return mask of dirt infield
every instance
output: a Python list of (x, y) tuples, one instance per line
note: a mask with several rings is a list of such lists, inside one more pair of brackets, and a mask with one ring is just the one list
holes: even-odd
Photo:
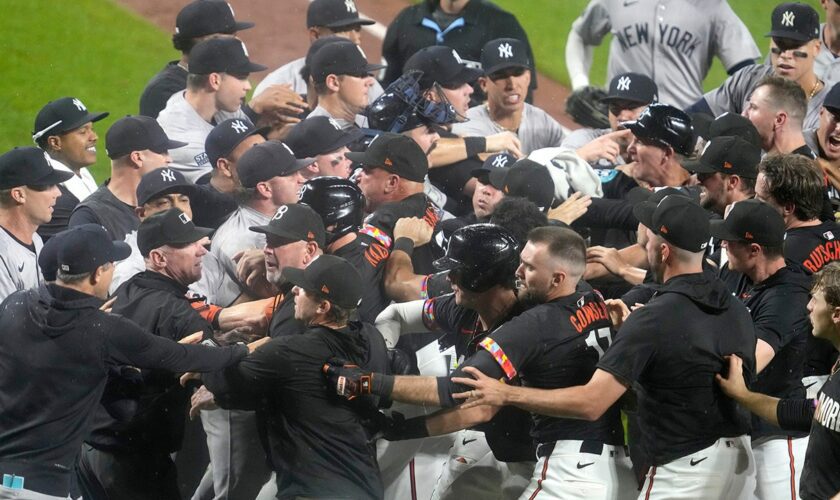
[[(309, 44), (305, 26), (306, 10), (309, 0), (228, 0), (235, 10), (237, 19), (256, 22), (255, 28), (241, 32), (240, 36), (247, 45), (252, 59), (267, 66), (272, 70), (293, 59), (300, 57), (306, 53)], [(173, 33), (176, 14), (190, 0), (116, 0), (120, 3), (148, 19), (168, 33)], [(565, 126), (575, 128), (574, 123), (564, 114), (564, 103), (569, 91), (544, 75), (539, 74), (539, 87), (535, 94), (535, 104), (548, 112)], [(403, 0), (356, 0), (356, 4), (362, 16), (373, 19), (385, 26), (409, 3)], [(363, 34), (362, 46), (370, 60), (381, 60), (381, 39), (367, 29)], [(262, 79), (267, 72), (253, 74), (254, 83)], [(162, 57), (161, 68), (166, 61)]]

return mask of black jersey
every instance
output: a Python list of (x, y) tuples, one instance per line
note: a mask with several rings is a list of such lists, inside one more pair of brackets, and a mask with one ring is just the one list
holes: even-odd
[(333, 254), (343, 258), (349, 262), (360, 272), (364, 286), (361, 303), (358, 308), (359, 320), (373, 324), (376, 318), (391, 302), (384, 291), (382, 280), (383, 266), (375, 268), (367, 264), (364, 254), (366, 248), (360, 244), (360, 238), (356, 239), (336, 250)]
[(272, 317), (268, 327), (268, 335), (273, 338), (300, 334), (306, 330), (306, 325), (294, 318), (294, 296), (291, 291), (293, 286), (287, 283), (281, 286), (279, 294), (275, 298)]
[[(801, 399), (805, 397), (805, 390), (802, 384), (803, 370), (806, 352), (807, 341), (811, 334), (811, 326), (806, 308), (809, 300), (810, 278), (799, 266), (783, 268), (749, 290), (741, 294), (741, 298), (749, 310), (755, 325), (757, 338), (769, 344), (775, 353), (773, 359), (757, 376), (755, 383), (751, 386), (751, 390), (779, 398)], [(792, 435), (801, 437), (807, 434), (784, 431), (754, 416), (752, 422), (752, 439), (773, 435)]]
[(735, 402), (723, 394), (714, 379), (726, 366), (724, 355), (736, 354), (744, 360), (744, 370), (750, 380), (754, 377), (756, 336), (752, 320), (745, 306), (733, 296), (719, 280), (698, 273), (673, 277), (658, 288), (654, 297), (643, 307), (632, 312), (620, 329), (613, 344), (597, 366), (628, 384), (633, 384), (637, 391), (639, 422), (642, 434), (641, 447), (653, 458), (653, 465), (661, 465), (712, 445), (718, 438), (739, 436), (749, 432), (749, 416)]
[[(453, 293), (425, 301), (423, 317), (424, 323), (430, 330), (440, 330), (443, 334), (439, 340), (442, 348), (455, 347), (459, 366), (480, 350), (479, 343), (486, 338), (487, 333), (492, 329), (484, 330), (475, 311), (457, 305)], [(489, 446), (498, 460), (507, 462), (522, 461), (534, 461), (536, 454), (535, 446), (529, 436), (530, 418), (529, 414), (523, 410), (509, 406), (501, 409), (489, 422), (480, 425), (475, 428), (484, 432)], [(502, 321), (508, 321), (522, 311), (517, 303)]]
[[(801, 265), (810, 273), (816, 273), (829, 263), (840, 260), (840, 224), (833, 221), (825, 221), (818, 225), (788, 229), (785, 236), (784, 251), (785, 258)], [(827, 375), (837, 358), (837, 352), (827, 340), (810, 337), (808, 341), (804, 376)]]
[[(492, 332), (480, 345), (497, 363), (508, 380), (518, 376), (524, 386), (547, 389), (585, 385), (595, 372), (598, 360), (614, 339), (605, 301), (597, 291), (575, 293), (529, 309)], [(559, 440), (592, 440), (611, 445), (620, 445), (624, 443), (619, 414), (619, 405), (615, 404), (598, 419), (592, 422), (578, 419), (559, 418), (533, 414), (532, 437), (539, 443), (547, 443)]]
[(830, 498), (840, 492), (840, 437), (840, 377), (835, 373), (830, 376), (818, 395), (817, 406), (810, 432), (810, 436), (800, 481), (800, 495), (803, 500), (813, 500)]

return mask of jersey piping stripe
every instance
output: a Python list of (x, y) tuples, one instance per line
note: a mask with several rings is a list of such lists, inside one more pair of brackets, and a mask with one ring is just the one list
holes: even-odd
[(410, 480), (411, 500), (417, 500), (416, 482), (415, 471), (415, 460), (412, 458), (409, 463)]
[(650, 478), (647, 490), (645, 496), (645, 500), (649, 500), (651, 494), (654, 481), (655, 474), (656, 472), (656, 466), (652, 466), (651, 469)]
[(510, 380), (516, 376), (517, 372), (512, 363), (508, 358), (502, 348), (491, 338), (488, 337), (480, 342), (480, 346), (489, 352), (501, 367), (506, 377)]
[(546, 479), (548, 466), (550, 455), (545, 458), (544, 463), (541, 474), (541, 478), (537, 482), (537, 486), (534, 492), (529, 498), (529, 500), (534, 500), (538, 494), (541, 490), (542, 484), (545, 479)]
[(367, 235), (373, 238), (383, 245), (387, 248), (390, 248), (392, 241), (390, 237), (378, 228), (369, 224), (365, 224), (360, 228), (359, 233)]
[(796, 489), (795, 464), (792, 446), (792, 437), (788, 436), (787, 441), (788, 452), (790, 468), (790, 480), (791, 496), (791, 500), (797, 500)]

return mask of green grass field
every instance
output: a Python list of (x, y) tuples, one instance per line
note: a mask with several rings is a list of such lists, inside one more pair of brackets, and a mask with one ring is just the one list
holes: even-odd
[[(497, 4), (516, 15), (528, 34), (535, 56), (539, 70), (565, 85), (569, 86), (569, 79), (564, 60), (565, 44), (572, 23), (580, 14), (588, 3), (588, 0), (492, 0)], [(777, 2), (760, 2), (756, 0), (729, 0), (729, 4), (744, 22), (754, 37), (763, 55), (767, 54), (768, 46), (764, 36), (770, 26), (770, 15)], [(596, 50), (590, 74), (590, 81), (594, 84), (605, 85), (609, 39), (609, 35), (600, 47)], [(720, 62), (716, 60), (705, 82), (706, 89), (715, 88), (727, 75)], [(824, 18), (824, 13), (818, 0), (804, 0), (803, 3), (811, 4)]]
[[(36, 112), (49, 100), (68, 95), (79, 97), (94, 111), (110, 111), (111, 116), (95, 125), (100, 136), (98, 161), (92, 170), (99, 182), (107, 178), (109, 162), (104, 152), (104, 134), (114, 120), (127, 114), (136, 114), (139, 95), (148, 79), (167, 61), (178, 57), (164, 32), (110, 0), (3, 0), (5, 14), (0, 19), (0, 32), (5, 34), (0, 42), (0, 75), (0, 101), (4, 114), (0, 124), (0, 152), (15, 146), (32, 144), (30, 136)], [(540, 70), (567, 85), (568, 77), (564, 62), (565, 41), (572, 22), (586, 5), (587, 0), (493, 0), (515, 13), (527, 31), (535, 51)], [(768, 49), (762, 35), (767, 31), (773, 3), (765, 3), (754, 0), (729, 0), (732, 7), (745, 21), (765, 54)], [(607, 51), (606, 41), (596, 52), (591, 76), (594, 83), (604, 83)], [(726, 74), (717, 62), (706, 81), (706, 87), (715, 87)], [(806, 0), (821, 12), (818, 0)]]
[(0, 72), (3, 76), (0, 86), (0, 100), (4, 115), (0, 123), (0, 152), (15, 146), (32, 145), (31, 134), (36, 113), (48, 101), (68, 95), (79, 97), (92, 111), (109, 111), (112, 115), (94, 125), (99, 137), (97, 146), (99, 160), (93, 169), (94, 175), (99, 182), (108, 177), (109, 163), (104, 150), (104, 134), (113, 121), (128, 114), (137, 114), (139, 96), (147, 81), (167, 61), (178, 57), (167, 36), (151, 24), (109, 0), (3, 0), (5, 15), (0, 16), (0, 32), (5, 33), (0, 42)]

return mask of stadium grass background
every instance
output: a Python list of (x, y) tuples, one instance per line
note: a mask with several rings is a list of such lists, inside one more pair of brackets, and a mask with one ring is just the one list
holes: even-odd
[[(91, 170), (99, 183), (108, 177), (109, 163), (104, 151), (104, 134), (113, 121), (128, 114), (136, 114), (139, 96), (147, 81), (168, 61), (179, 57), (170, 42), (170, 35), (113, 0), (3, 0), (5, 15), (0, 16), (0, 30), (3, 34), (0, 44), (0, 108), (3, 114), (0, 124), (0, 153), (16, 146), (32, 144), (30, 135), (36, 112), (49, 100), (68, 95), (80, 97), (94, 111), (110, 111), (111, 115), (95, 126), (100, 138), (97, 146), (99, 160)], [(528, 33), (540, 71), (567, 86), (568, 78), (564, 62), (564, 47), (571, 23), (587, 4), (587, 0), (494, 0), (499, 5), (515, 14)], [(775, 2), (757, 2), (753, 0), (729, 0), (730, 4), (752, 33), (764, 55), (769, 49), (763, 35), (769, 30), (769, 17)], [(608, 46), (606, 42), (596, 50), (590, 80), (595, 84), (604, 84)], [(707, 89), (716, 87), (725, 77), (725, 69), (716, 61), (705, 83)], [(819, 13), (824, 14), (818, 0), (807, 0)]]

